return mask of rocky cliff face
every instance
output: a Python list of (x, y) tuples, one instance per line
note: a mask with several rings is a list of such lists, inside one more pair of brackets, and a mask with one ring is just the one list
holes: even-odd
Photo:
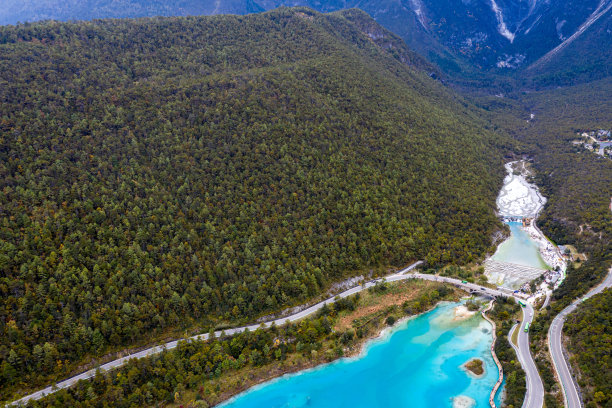
[(572, 37), (587, 22), (609, 15), (612, 1), (608, 0), (561, 1), (549, 0), (412, 0), (407, 2), (421, 23), (421, 28), (458, 57), (463, 58), (481, 68), (515, 69), (527, 66)]

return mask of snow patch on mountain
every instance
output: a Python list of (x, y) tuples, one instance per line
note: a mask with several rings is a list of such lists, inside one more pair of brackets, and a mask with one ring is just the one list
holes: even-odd
[(424, 28), (427, 28), (425, 22), (424, 14), (423, 9), (423, 4), (421, 0), (410, 0), (410, 4), (419, 21)]
[(561, 30), (562, 30), (562, 28), (566, 22), (566, 20), (557, 21), (557, 18), (556, 20), (556, 31), (558, 36), (561, 41), (564, 41), (566, 38), (563, 34)]
[(512, 55), (504, 54), (503, 57), (498, 58), (496, 65), (498, 68), (502, 68), (515, 69), (519, 67), (525, 61), (526, 57), (524, 54), (514, 54)]
[(485, 43), (488, 37), (486, 33), (480, 32), (474, 34), (474, 36), (466, 38), (462, 43), (461, 49), (464, 50), (468, 50), (473, 48), (473, 47), (481, 45)]
[(215, 8), (212, 13), (212, 15), (216, 15), (220, 13), (221, 0), (216, 0), (215, 3)]
[(529, 11), (527, 17), (529, 17), (533, 12), (534, 11), (537, 4), (537, 0), (530, 0), (529, 3)]
[(538, 16), (535, 20), (529, 27), (525, 32), (525, 34), (529, 34), (529, 33), (536, 25), (540, 20), (541, 16)]
[(509, 31), (505, 22), (502, 11), (497, 4), (495, 0), (490, 0), (491, 8), (495, 14), (498, 24), (498, 32), (512, 43), (514, 41), (515, 35)]

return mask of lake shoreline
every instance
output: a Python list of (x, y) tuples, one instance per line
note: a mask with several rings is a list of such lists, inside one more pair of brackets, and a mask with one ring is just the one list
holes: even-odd
[(522, 183), (529, 189), (533, 190), (533, 194), (538, 198), (538, 204), (537, 208), (533, 214), (532, 221), (527, 226), (523, 226), (522, 229), (529, 234), (532, 240), (536, 242), (539, 246), (539, 252), (544, 262), (551, 268), (559, 267), (562, 272), (562, 277), (558, 283), (559, 285), (564, 278), (564, 273), (567, 266), (561, 255), (559, 250), (555, 244), (551, 242), (537, 226), (537, 220), (545, 205), (547, 200), (541, 193), (537, 185), (528, 181), (526, 177), (530, 176), (530, 172), (527, 169), (524, 161), (514, 161), (506, 164), (506, 168), (509, 172), (513, 172), (512, 167), (515, 163), (521, 163), (522, 167), (518, 176)]
[(266, 383), (299, 373), (306, 373), (310, 371), (320, 369), (325, 366), (336, 363), (342, 360), (354, 360), (363, 358), (367, 356), (368, 346), (372, 343), (383, 340), (408, 321), (419, 317), (433, 311), (442, 305), (456, 302), (445, 300), (441, 300), (428, 309), (420, 313), (403, 317), (397, 320), (392, 326), (384, 327), (368, 336), (361, 338), (342, 356), (329, 360), (322, 358), (318, 361), (307, 360), (304, 364), (299, 364), (288, 367), (279, 367), (275, 370), (266, 370), (273, 373), (273, 374), (258, 378), (253, 378), (254, 381), (244, 385), (238, 389), (229, 390), (221, 394), (218, 400), (211, 406), (219, 408), (223, 407), (235, 397), (249, 390), (262, 386)]

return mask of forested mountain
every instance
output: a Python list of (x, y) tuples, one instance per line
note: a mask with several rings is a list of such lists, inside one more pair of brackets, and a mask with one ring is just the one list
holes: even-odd
[(282, 9), (257, 15), (123, 20), (71, 23), (51, 22), (0, 28), (0, 271), (0, 385), (2, 395), (65, 375), (83, 359), (170, 334), (243, 321), (317, 296), (333, 282), (355, 274), (425, 258), (430, 265), (471, 262), (489, 252), (493, 233), (500, 227), (494, 213), (496, 195), (504, 174), (501, 159), (503, 139), (486, 128), (466, 101), (429, 76), (429, 67), (398, 39), (357, 9), (325, 16), (307, 9)]
[[(171, 16), (223, 14), (246, 14), (269, 10), (282, 6), (306, 6), (323, 13), (356, 7), (364, 10), (384, 26), (403, 38), (409, 46), (419, 52), (451, 75), (473, 76), (481, 70), (504, 74), (527, 68), (530, 75), (547, 74), (549, 83), (553, 78), (576, 81), (590, 79), (594, 76), (602, 77), (602, 71), (609, 73), (609, 49), (612, 39), (610, 20), (612, 13), (612, 0), (564, 0), (560, 1), (536, 0), (402, 0), (398, 2), (386, 0), (325, 0), (162, 0), (150, 1), (134, 0), (112, 1), (108, 0), (62, 1), (4, 0), (9, 2), (0, 12), (0, 24), (14, 24), (20, 21), (35, 21), (43, 19), (71, 20), (114, 17)], [(597, 73), (584, 74), (593, 70)], [(541, 80), (538, 84), (548, 84)]]
[[(537, 86), (566, 86), (571, 84), (588, 82), (612, 76), (612, 24), (612, 12), (609, 8), (607, 13), (602, 14), (584, 33), (556, 47), (528, 67), (526, 71)], [(612, 8), (612, 3), (608, 6)]]
[[(59, 1), (5, 0), (0, 8), (0, 25), (19, 21), (257, 13), (283, 6), (306, 6), (326, 13), (357, 6), (376, 19), (354, 10), (322, 15), (308, 9), (280, 10), (256, 15), (59, 23), (50, 22), (0, 27), (0, 352), (0, 397), (62, 377), (90, 358), (156, 339), (243, 322), (317, 296), (336, 280), (425, 258), (430, 265), (468, 262), (483, 256), (498, 225), (492, 211), (502, 173), (501, 154), (507, 148), (532, 157), (538, 184), (548, 200), (538, 224), (553, 241), (573, 244), (590, 257), (582, 267), (568, 269), (568, 277), (533, 325), (532, 337), (550, 408), (562, 404), (545, 350), (545, 332), (556, 313), (600, 279), (612, 262), (612, 221), (609, 205), (612, 188), (612, 162), (570, 145), (577, 131), (611, 127), (612, 0), (400, 0), (335, 1), (289, 0), (111, 0)], [(602, 344), (602, 334), (589, 332), (584, 322), (605, 312), (600, 295), (570, 324), (583, 390), (589, 402), (603, 406), (612, 399), (597, 400), (595, 388), (606, 390), (601, 358), (590, 358), (584, 344)], [(468, 100), (484, 108), (489, 121), (521, 141), (519, 145), (491, 133)], [(444, 86), (450, 82), (467, 96), (464, 100)]]
[(581, 376), (577, 379), (584, 393), (584, 398), (589, 406), (609, 406), (612, 394), (612, 372), (610, 368), (610, 350), (612, 343), (612, 316), (610, 312), (612, 308), (612, 290), (608, 290), (595, 296), (582, 304), (578, 310), (568, 318), (564, 330), (568, 340), (568, 348), (574, 356), (573, 361), (580, 371)]
[(15, 24), (19, 22), (32, 22), (42, 20), (86, 20), (106, 18), (130, 18), (160, 16), (178, 16), (224, 14), (243, 14), (264, 11), (258, 4), (251, 0), (145, 0), (3, 0), (0, 10), (0, 24)]

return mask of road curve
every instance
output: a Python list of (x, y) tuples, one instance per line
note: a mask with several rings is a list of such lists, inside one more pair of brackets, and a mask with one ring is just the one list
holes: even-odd
[(560, 312), (553, 320), (548, 331), (548, 344), (555, 370), (563, 391), (565, 407), (570, 408), (578, 408), (582, 407), (582, 403), (578, 389), (563, 353), (562, 338), (562, 331), (565, 320), (568, 315), (573, 312), (582, 301), (612, 286), (612, 269), (611, 267), (604, 281), (594, 288), (581, 298), (576, 300), (571, 304)]
[[(423, 261), (418, 261), (404, 269), (380, 279), (373, 280), (345, 291), (332, 298), (320, 302), (290, 316), (260, 324), (256, 324), (215, 332), (216, 337), (222, 334), (233, 335), (248, 330), (253, 331), (261, 327), (267, 328), (273, 325), (282, 325), (288, 322), (297, 321), (314, 313), (325, 305), (334, 303), (336, 297), (345, 298), (375, 285), (384, 280), (391, 282), (409, 279), (419, 279), (449, 283), (462, 288), (470, 292), (478, 293), (493, 297), (501, 296), (514, 297), (511, 290), (503, 288), (492, 289), (471, 283), (465, 283), (456, 279), (434, 275), (408, 272), (420, 265)], [(28, 395), (7, 405), (8, 406), (24, 404), (31, 400), (37, 400), (60, 389), (68, 388), (80, 381), (94, 377), (97, 370), (106, 371), (120, 367), (127, 363), (130, 359), (147, 357), (177, 347), (179, 341), (200, 339), (207, 340), (209, 335), (205, 333), (182, 339), (169, 342), (159, 346), (152, 347), (130, 355), (112, 361), (90, 370)], [(528, 342), (521, 350), (525, 360), (535, 367), (529, 351)], [(542, 404), (538, 405), (534, 404), (528, 405), (523, 404), (523, 408), (541, 408)], [(539, 376), (536, 369), (535, 374), (539, 381)], [(534, 311), (531, 309), (531, 319)]]
[[(529, 347), (528, 332), (524, 331), (525, 325), (533, 320), (534, 313), (531, 305), (527, 304), (527, 307), (523, 308), (523, 319), (520, 325), (516, 323), (510, 330), (507, 335), (508, 340), (518, 357), (522, 368), (525, 372), (527, 389), (522, 408), (534, 408), (543, 406), (544, 398), (544, 390), (542, 381), (534, 361), (531, 355)], [(511, 336), (515, 330), (519, 330), (517, 341), (518, 347), (512, 342)]]
[(518, 348), (517, 354), (521, 365), (526, 375), (526, 381), (527, 389), (522, 408), (539, 408), (543, 407), (544, 399), (544, 387), (536, 365), (532, 357), (529, 345), (529, 332), (525, 330), (526, 325), (532, 323), (534, 316), (534, 311), (532, 306), (528, 302), (522, 310), (523, 318), (518, 330), (519, 330), (517, 340)]

